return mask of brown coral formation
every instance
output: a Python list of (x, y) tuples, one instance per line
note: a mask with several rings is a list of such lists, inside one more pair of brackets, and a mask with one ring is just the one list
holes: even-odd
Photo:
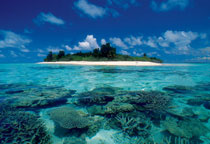
[(52, 120), (56, 122), (62, 127), (67, 129), (78, 128), (83, 128), (87, 127), (90, 123), (89, 119), (80, 115), (77, 111), (72, 108), (68, 107), (59, 107), (61, 108), (57, 108), (53, 110), (51, 110), (49, 114)]

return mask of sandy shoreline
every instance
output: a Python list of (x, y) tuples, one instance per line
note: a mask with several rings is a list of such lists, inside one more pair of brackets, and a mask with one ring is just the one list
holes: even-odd
[(152, 62), (135, 61), (134, 61), (61, 61), (57, 62), (41, 62), (37, 64), (53, 64), (68, 65), (91, 65), (98, 66), (96, 65), (101, 66), (160, 66), (164, 65), (164, 64)]

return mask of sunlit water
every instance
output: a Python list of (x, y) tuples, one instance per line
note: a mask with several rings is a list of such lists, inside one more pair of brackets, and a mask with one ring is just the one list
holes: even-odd
[[(126, 144), (155, 143), (163, 143), (178, 144), (184, 143), (197, 144), (201, 143), (210, 144), (210, 64), (186, 64), (174, 66), (136, 67), (128, 66), (81, 66), (59, 65), (18, 64), (0, 64), (0, 100), (1, 104), (0, 127), (0, 143), (24, 143), (22, 142), (35, 143), (76, 144), (117, 144), (122, 143)], [(14, 124), (14, 119), (16, 116), (13, 112), (19, 113), (26, 111), (44, 122), (45, 135), (49, 136), (46, 141), (37, 139), (43, 136), (38, 132), (36, 139), (26, 138), (34, 135), (18, 135), (19, 129), (11, 130), (11, 126), (15, 129), (13, 125), (17, 126), (21, 124)], [(170, 100), (166, 105), (162, 111), (147, 108), (149, 107), (144, 106), (152, 101), (143, 102), (139, 103), (134, 100), (122, 100), (125, 96), (130, 97), (136, 97), (139, 102), (139, 93), (144, 92), (149, 92), (148, 96), (156, 95), (154, 91), (161, 93), (163, 92)], [(79, 126), (73, 126), (68, 123), (75, 122), (74, 118), (68, 116), (72, 113), (82, 121)], [(61, 118), (53, 113), (64, 113)], [(22, 141), (13, 137), (17, 136), (21, 137)], [(10, 130), (5, 134), (5, 127)], [(2, 110), (9, 109), (7, 114)], [(82, 124), (86, 119), (88, 124)], [(92, 101), (91, 96), (97, 98)], [(81, 100), (84, 96), (85, 101)], [(69, 110), (65, 111), (66, 106)], [(126, 106), (121, 108), (122, 104)], [(34, 129), (35, 132), (40, 130)], [(123, 97), (121, 99), (115, 97)], [(143, 126), (148, 124), (148, 127)], [(5, 115), (7, 119), (4, 119)]]

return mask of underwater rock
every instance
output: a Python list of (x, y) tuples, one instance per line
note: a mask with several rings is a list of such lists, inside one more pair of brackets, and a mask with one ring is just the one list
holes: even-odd
[(179, 93), (183, 94), (187, 93), (191, 93), (193, 89), (193, 87), (189, 86), (175, 85), (173, 86), (168, 86), (163, 88), (163, 90), (175, 93)]
[(49, 114), (51, 119), (56, 122), (62, 127), (66, 129), (80, 128), (84, 128), (88, 126), (89, 126), (90, 122), (88, 118), (81, 116), (77, 111), (72, 108), (68, 107), (59, 107), (61, 108), (57, 108), (50, 111)]
[(204, 107), (202, 106), (198, 106), (200, 107), (193, 107), (193, 113), (196, 115), (197, 119), (201, 120), (199, 121), (204, 121), (204, 122), (208, 121), (208, 120), (210, 117), (210, 111)]
[(27, 144), (51, 144), (51, 138), (49, 134), (47, 132), (45, 127), (43, 123), (39, 118), (39, 117), (31, 113), (27, 112), (19, 111), (15, 110), (1, 109), (0, 112), (0, 143), (3, 144)]
[(204, 83), (196, 85), (195, 89), (196, 87), (196, 90), (203, 91), (210, 91), (210, 83)]
[[(62, 104), (64, 104), (67, 102), (67, 98), (71, 97), (75, 92), (74, 90), (68, 90), (61, 87), (48, 86), (36, 85), (27, 85), (19, 84), (21, 85), (15, 84), (17, 85), (8, 85), (3, 87), (6, 88), (5, 96), (7, 96), (6, 102), (15, 107), (28, 108), (26, 107), (34, 108), (36, 107), (37, 108), (54, 106)], [(16, 90), (15, 91), (11, 91), (11, 88), (14, 89), (15, 86), (16, 88)]]
[(25, 91), (23, 90), (11, 90), (9, 91), (4, 92), (7, 94), (12, 94), (21, 93)]
[(187, 100), (187, 104), (190, 105), (195, 106), (199, 106), (203, 104), (205, 102), (200, 98), (195, 98)]
[(210, 94), (207, 93), (205, 94), (201, 97), (202, 99), (202, 100), (206, 101), (210, 101)]
[(87, 107), (88, 114), (89, 113), (92, 115), (105, 115), (105, 110), (103, 106), (99, 105), (95, 105)]
[(178, 108), (175, 108), (167, 110), (168, 113), (175, 116), (182, 117), (191, 117), (195, 116), (195, 114), (192, 109), (193, 108), (187, 107), (183, 107), (185, 108), (176, 107)]
[(210, 101), (206, 101), (206, 103), (205, 101), (203, 105), (206, 109), (210, 109)]
[(103, 87), (101, 88), (97, 88), (91, 91), (81, 93), (76, 96), (78, 99), (76, 103), (74, 104), (80, 105), (84, 105), (88, 106), (96, 104), (98, 105), (102, 105), (106, 104), (114, 99), (114, 97), (118, 92), (120, 90), (119, 88), (109, 87)]
[(167, 117), (165, 121), (162, 122), (163, 125), (166, 129), (168, 131), (172, 134), (177, 136), (180, 137), (184, 137), (189, 139), (195, 137), (199, 137), (205, 135), (208, 131), (209, 133), (209, 129), (203, 125), (200, 121), (195, 119), (183, 120), (179, 120), (172, 117)]
[(0, 84), (0, 90), (4, 90), (9, 88), (14, 87), (14, 84)]

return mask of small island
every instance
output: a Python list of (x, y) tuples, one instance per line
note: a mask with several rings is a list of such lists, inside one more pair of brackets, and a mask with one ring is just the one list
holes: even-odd
[(101, 48), (95, 48), (92, 52), (88, 52), (84, 53), (80, 51), (80, 52), (73, 54), (65, 54), (65, 52), (60, 50), (58, 54), (54, 54), (50, 51), (46, 58), (45, 57), (44, 62), (61, 62), (78, 61), (97, 62), (102, 62), (125, 61), (140, 61), (157, 63), (161, 63), (164, 62), (160, 59), (155, 57), (149, 57), (144, 53), (142, 57), (136, 57), (127, 55), (117, 54), (116, 52), (116, 48), (112, 47), (109, 42), (101, 46)]

